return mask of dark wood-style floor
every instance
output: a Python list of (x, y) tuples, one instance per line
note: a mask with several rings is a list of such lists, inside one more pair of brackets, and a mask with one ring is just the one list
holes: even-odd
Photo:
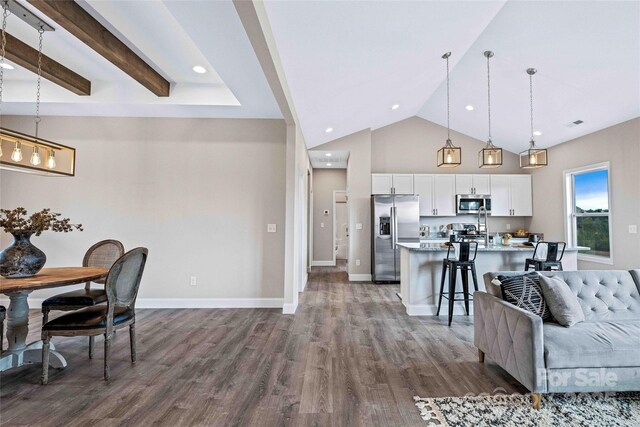
[[(412, 397), (461, 396), (470, 393), (491, 393), (500, 387), (510, 393), (526, 391), (507, 374), (489, 361), (484, 365), (477, 363), (477, 352), (472, 342), (473, 328), (470, 319), (458, 315), (449, 329), (445, 317), (408, 317), (396, 295), (398, 285), (349, 284), (342, 268), (314, 268), (295, 316), (281, 314), (280, 309), (187, 309), (137, 310), (138, 361), (135, 366), (130, 364), (128, 334), (124, 330), (117, 335), (112, 356), (112, 381), (108, 384), (102, 380), (102, 339), (97, 339), (96, 359), (87, 359), (87, 338), (54, 338), (57, 350), (67, 357), (69, 366), (63, 370), (50, 369), (49, 385), (40, 386), (40, 364), (0, 374), (0, 422), (4, 425), (138, 425), (205, 426), (249, 425), (262, 426), (296, 425), (373, 426), (423, 425)], [(30, 340), (39, 337), (40, 312), (32, 310)]]

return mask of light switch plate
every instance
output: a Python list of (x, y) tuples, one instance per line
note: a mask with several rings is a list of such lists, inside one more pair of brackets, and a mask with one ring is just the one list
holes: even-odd
[(361, 263), (360, 259), (356, 259), (356, 266), (360, 266), (361, 264)]
[(276, 224), (268, 224), (267, 228), (267, 232), (270, 233), (276, 233), (277, 229), (277, 228)]
[(356, 223), (356, 229), (358, 230), (362, 230), (363, 228), (363, 224), (361, 223)]
[(324, 222), (321, 222), (320, 225), (321, 228), (324, 228), (325, 226)]
[(628, 228), (630, 234), (637, 234), (637, 225), (629, 225)]

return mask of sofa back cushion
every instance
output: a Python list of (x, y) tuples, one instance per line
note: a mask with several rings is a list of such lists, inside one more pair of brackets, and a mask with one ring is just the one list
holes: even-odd
[(629, 271), (598, 270), (596, 271), (550, 272), (543, 272), (547, 276), (557, 276), (564, 280), (578, 299), (585, 315), (586, 320), (607, 320), (640, 319), (640, 292)]
[[(636, 283), (640, 276), (636, 270), (631, 272), (618, 270), (585, 270), (581, 271), (544, 271), (539, 274), (551, 277), (556, 276), (564, 280), (578, 299), (587, 321), (596, 320), (640, 319), (640, 282)], [(499, 288), (489, 282), (499, 275), (519, 275), (523, 272), (491, 272), (485, 274), (484, 278), (487, 291), (492, 294), (501, 297)]]

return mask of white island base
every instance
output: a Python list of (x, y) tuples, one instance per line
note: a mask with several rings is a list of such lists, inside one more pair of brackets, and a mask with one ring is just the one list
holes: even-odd
[[(442, 262), (447, 253), (447, 249), (438, 244), (430, 243), (398, 243), (401, 250), (401, 264), (400, 269), (401, 285), (400, 296), (409, 316), (436, 315), (441, 280)], [(479, 290), (485, 290), (483, 274), (487, 272), (506, 271), (524, 271), (525, 259), (533, 256), (534, 248), (511, 247), (507, 246), (493, 247), (487, 247), (479, 246), (475, 263)], [(577, 253), (584, 248), (566, 248), (562, 261), (564, 270), (577, 270)], [(456, 302), (454, 308), (454, 315), (465, 315), (464, 302)], [(440, 314), (446, 317), (448, 310), (448, 300), (443, 299), (442, 306)], [(461, 272), (457, 274), (457, 291), (462, 291)], [(470, 294), (474, 292), (472, 276), (469, 271), (469, 286)], [(448, 280), (445, 284), (445, 291), (448, 291)], [(469, 313), (473, 314), (471, 301)]]

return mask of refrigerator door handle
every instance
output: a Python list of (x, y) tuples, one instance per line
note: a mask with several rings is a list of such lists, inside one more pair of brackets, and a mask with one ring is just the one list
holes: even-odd
[(391, 238), (392, 242), (392, 248), (395, 249), (397, 241), (398, 228), (397, 221), (397, 207), (393, 206), (391, 209), (392, 214), (391, 217), (393, 230), (393, 234)]

